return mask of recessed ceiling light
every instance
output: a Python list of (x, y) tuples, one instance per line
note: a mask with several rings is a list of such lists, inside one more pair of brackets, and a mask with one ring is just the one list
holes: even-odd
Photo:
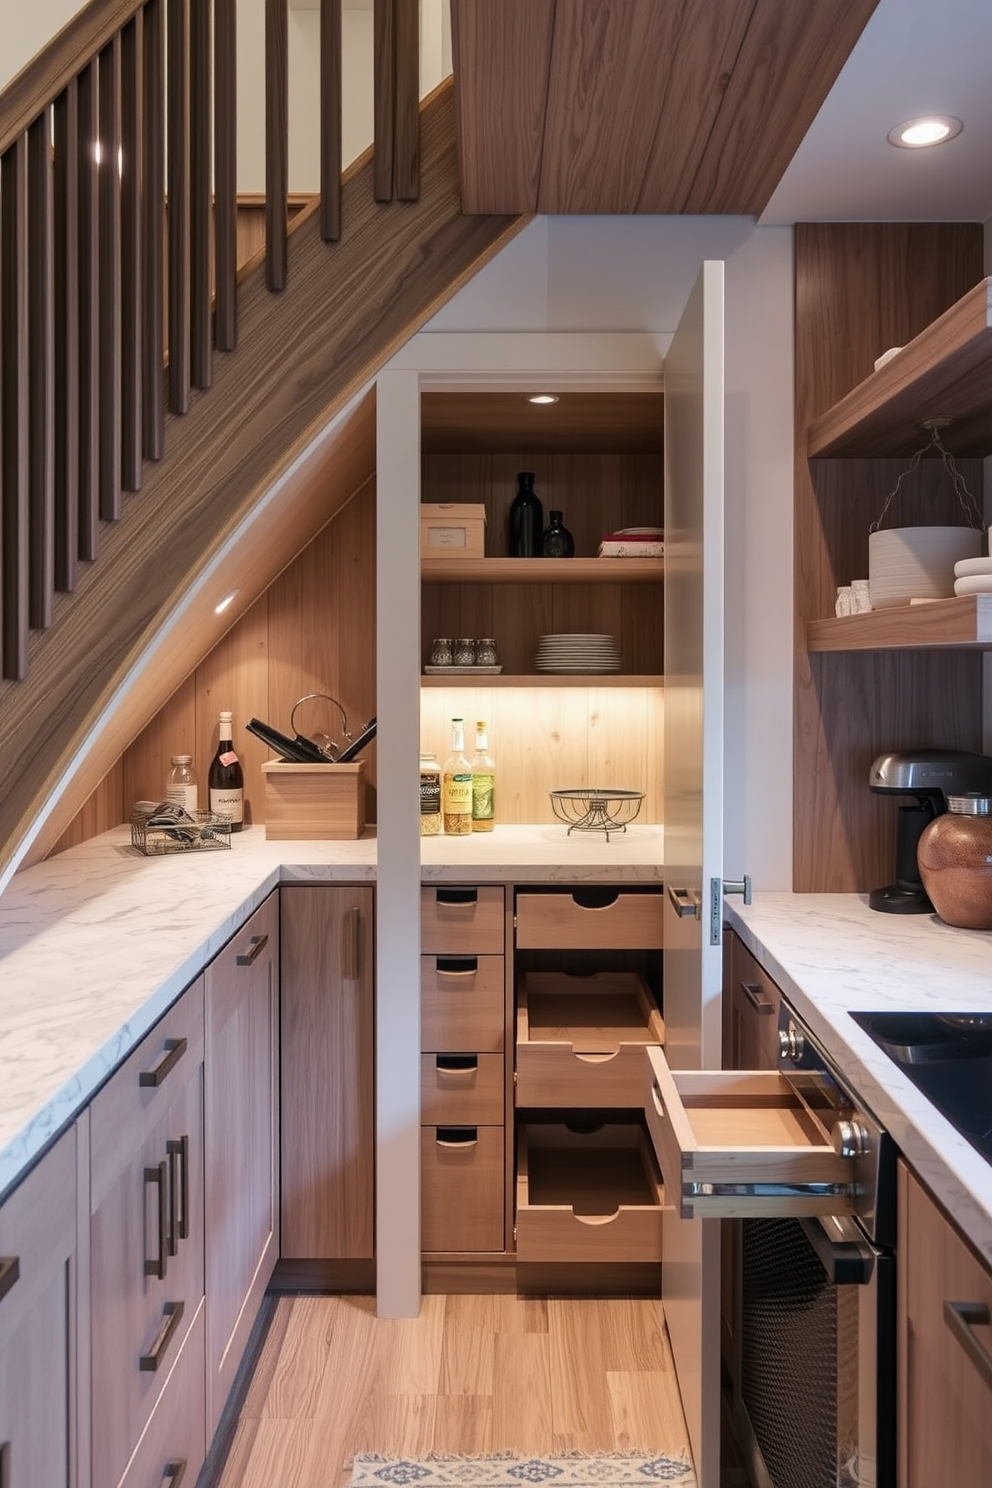
[(528, 401), (534, 404), (541, 405), (545, 405), (557, 403), (559, 399), (557, 395), (545, 393), (528, 396)]
[(960, 120), (951, 116), (934, 116), (920, 117), (905, 121), (892, 129), (887, 136), (889, 142), (901, 148), (923, 148), (944, 142), (954, 137), (962, 131), (963, 125)]
[(229, 607), (240, 591), (236, 589), (227, 594), (222, 600), (215, 605), (215, 614), (220, 615)]

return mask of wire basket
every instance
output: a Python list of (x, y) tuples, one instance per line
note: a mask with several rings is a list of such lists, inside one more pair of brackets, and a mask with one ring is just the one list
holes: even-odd
[(171, 803), (165, 802), (152, 811), (134, 810), (130, 819), (132, 846), (146, 857), (188, 852), (231, 848), (231, 818), (208, 812), (189, 813)]
[(568, 825), (568, 834), (575, 830), (603, 832), (608, 842), (611, 832), (625, 831), (627, 824), (637, 818), (644, 796), (643, 792), (631, 790), (584, 788), (550, 791), (550, 799), (555, 816)]

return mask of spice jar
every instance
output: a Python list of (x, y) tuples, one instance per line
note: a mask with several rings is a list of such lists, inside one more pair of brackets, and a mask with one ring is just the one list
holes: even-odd
[(924, 828), (918, 843), (918, 864), (922, 883), (937, 913), (947, 924), (957, 927), (984, 930), (992, 929), (992, 799), (978, 794), (948, 796), (948, 812), (937, 817)]
[(420, 836), (440, 835), (442, 823), (441, 802), (441, 777), (440, 768), (434, 753), (424, 752), (420, 755)]
[(458, 667), (474, 666), (476, 662), (476, 644), (474, 639), (468, 638), (455, 639), (453, 650), (453, 657), (454, 665)]
[(495, 639), (491, 638), (478, 639), (476, 646), (476, 665), (481, 666), (498, 666), (498, 653)]
[(453, 662), (453, 653), (452, 642), (450, 638), (435, 638), (432, 643), (432, 647), (430, 655), (430, 666), (450, 666)]

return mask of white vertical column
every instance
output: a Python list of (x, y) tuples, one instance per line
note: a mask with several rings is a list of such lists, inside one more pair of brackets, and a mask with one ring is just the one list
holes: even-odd
[(420, 1304), (420, 1091), (419, 901), (420, 897), (419, 774), (420, 577), (419, 572), (420, 440), (419, 375), (414, 371), (384, 371), (377, 380), (377, 798), (376, 1033), (376, 1209), (377, 1309), (381, 1317), (417, 1316)]

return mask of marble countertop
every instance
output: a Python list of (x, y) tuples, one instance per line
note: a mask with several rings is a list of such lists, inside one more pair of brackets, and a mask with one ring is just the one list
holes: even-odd
[(992, 1167), (952, 1126), (848, 1014), (852, 1011), (992, 1011), (992, 933), (949, 928), (935, 916), (898, 916), (869, 910), (866, 896), (757, 893), (750, 907), (735, 901), (726, 905), (726, 918), (819, 1039), (841, 1074), (887, 1129), (914, 1169), (992, 1267)]

